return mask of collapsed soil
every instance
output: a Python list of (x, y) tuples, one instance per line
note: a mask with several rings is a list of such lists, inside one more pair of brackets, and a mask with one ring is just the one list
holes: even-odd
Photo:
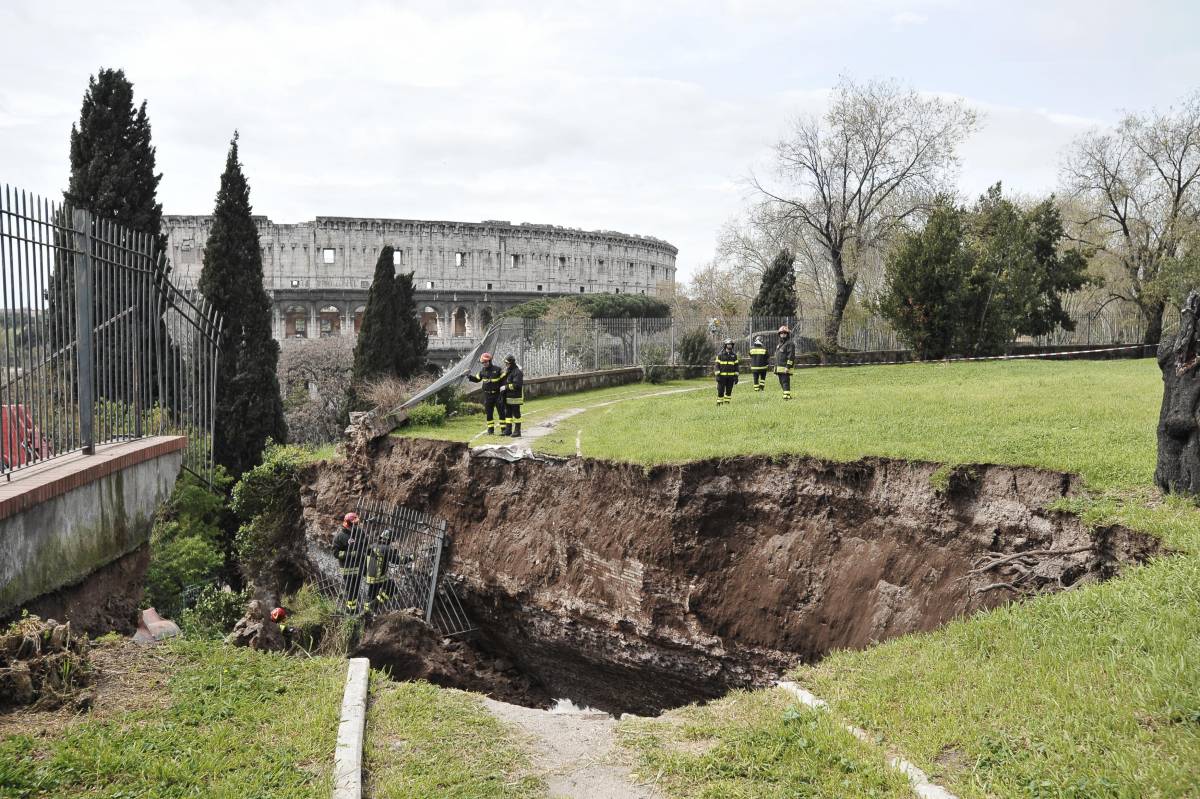
[(362, 493), (444, 517), (453, 538), (449, 570), (479, 631), (470, 648), (507, 663), (532, 686), (528, 697), (559, 696), (612, 712), (647, 713), (768, 683), (796, 662), (812, 662), (835, 648), (857, 648), (907, 633), (936, 629), (952, 619), (1032, 594), (1054, 592), (1108, 578), (1123, 564), (1142, 561), (1159, 551), (1157, 539), (1120, 527), (1086, 528), (1074, 515), (1045, 509), (1078, 489), (1076, 477), (1040, 469), (982, 465), (949, 471), (932, 464), (870, 458), (845, 464), (800, 457), (747, 457), (650, 468), (591, 460), (527, 459), (511, 463), (474, 457), (465, 445), (417, 439), (385, 439), (370, 456), (316, 466), (306, 475), (303, 502), (308, 534), (327, 546), (338, 519)]

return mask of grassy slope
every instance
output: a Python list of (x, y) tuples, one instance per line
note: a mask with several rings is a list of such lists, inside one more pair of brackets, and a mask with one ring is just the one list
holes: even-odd
[[(649, 464), (750, 453), (802, 453), (843, 460), (872, 455), (956, 463), (989, 462), (1035, 465), (1083, 474), (1090, 495), (1065, 504), (1092, 522), (1119, 521), (1155, 533), (1186, 555), (1159, 561), (1111, 582), (978, 616), (929, 635), (911, 636), (861, 652), (837, 654), (795, 676), (831, 701), (838, 716), (879, 734), (966, 797), (1005, 796), (1064, 797), (1200, 796), (1200, 523), (1200, 513), (1189, 502), (1159, 499), (1151, 489), (1160, 378), (1152, 360), (1108, 362), (1021, 362), (828, 369), (802, 372), (795, 378), (796, 400), (783, 404), (776, 388), (757, 396), (739, 386), (732, 406), (717, 408), (710, 391), (636, 401), (587, 412), (538, 444), (540, 449), (573, 454), (578, 429), (584, 455)], [(735, 743), (779, 726), (780, 715), (768, 705), (762, 707), (757, 728), (721, 731), (722, 763), (671, 754), (670, 741), (689, 736), (675, 721), (639, 722), (639, 731), (658, 743), (637, 746), (645, 768), (665, 771), (672, 796), (718, 796), (727, 771), (758, 772), (774, 786), (775, 774), (756, 750)]]

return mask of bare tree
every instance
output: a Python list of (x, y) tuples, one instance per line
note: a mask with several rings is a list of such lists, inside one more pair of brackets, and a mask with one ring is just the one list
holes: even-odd
[(1078, 241), (1116, 260), (1127, 281), (1125, 286), (1113, 287), (1113, 296), (1136, 303), (1144, 323), (1143, 343), (1157, 343), (1162, 332), (1165, 297), (1156, 282), (1165, 267), (1179, 257), (1187, 236), (1195, 231), (1200, 215), (1197, 178), (1200, 174), (1200, 91), (1186, 99), (1179, 108), (1145, 115), (1126, 114), (1113, 131), (1090, 131), (1075, 142), (1061, 170), (1068, 193), (1079, 202), (1071, 206), (1084, 211), (1074, 228)]
[(791, 135), (778, 143), (775, 149), (776, 184), (752, 178), (753, 184), (783, 219), (800, 225), (827, 259), (834, 289), (824, 333), (828, 345), (836, 345), (839, 329), (866, 255), (880, 246), (900, 224), (929, 206), (936, 194), (949, 190), (957, 163), (957, 147), (976, 127), (976, 113), (959, 102), (926, 96), (891, 81), (873, 81), (860, 84), (844, 77), (835, 89), (830, 107), (822, 118), (804, 114), (796, 120)]
[(348, 396), (351, 385), (354, 340), (348, 337), (335, 336), (313, 340), (290, 340), (281, 343), (278, 375), (284, 399), (284, 408), (291, 440), (295, 443), (319, 444), (337, 440), (345, 426)]

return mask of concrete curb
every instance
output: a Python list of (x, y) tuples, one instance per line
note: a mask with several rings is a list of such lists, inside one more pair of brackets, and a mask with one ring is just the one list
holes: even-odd
[(332, 794), (333, 799), (362, 799), (362, 753), (367, 703), (367, 694), (369, 671), (369, 660), (365, 658), (354, 658), (349, 660), (346, 682), (334, 758), (334, 784)]
[[(890, 756), (887, 761), (890, 767), (905, 774), (914, 792), (922, 799), (957, 799), (957, 797), (942, 787), (930, 782), (928, 776), (914, 764), (898, 756)], [(814, 709), (828, 711), (828, 704), (792, 681), (778, 681), (777, 686), (786, 690), (793, 695), (803, 704)], [(865, 743), (874, 744), (876, 743), (866, 731), (849, 724), (844, 727), (857, 738)]]

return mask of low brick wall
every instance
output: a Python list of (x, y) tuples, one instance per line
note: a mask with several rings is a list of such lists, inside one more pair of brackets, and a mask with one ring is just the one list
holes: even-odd
[[(527, 399), (532, 399), (640, 382), (643, 377), (643, 369), (639, 367), (624, 368), (538, 377), (525, 378), (525, 395)], [(465, 394), (472, 399), (478, 400), (480, 389), (479, 384), (468, 384)]]

